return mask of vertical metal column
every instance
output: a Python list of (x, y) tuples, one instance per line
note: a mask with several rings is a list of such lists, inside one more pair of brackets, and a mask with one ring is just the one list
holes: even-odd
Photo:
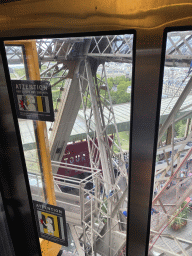
[(185, 132), (184, 137), (188, 137), (187, 136), (189, 132), (190, 124), (191, 122), (191, 118), (188, 118), (186, 124)]
[(173, 116), (172, 131), (172, 151), (171, 160), (172, 158), (171, 165), (171, 176), (173, 174), (173, 170), (174, 160), (174, 136), (175, 130), (174, 132), (175, 122), (175, 115)]
[[(47, 203), (54, 205), (56, 205), (56, 199), (55, 195), (53, 178), (52, 173), (51, 161), (49, 149), (48, 135), (47, 132), (46, 123), (41, 121), (36, 121), (36, 125), (40, 152), (44, 178), (45, 184), (45, 188)], [(33, 40), (29, 41), (25, 44), (25, 49), (29, 74), (29, 78), (32, 80), (40, 80), (39, 66), (38, 63), (38, 56), (36, 48), (36, 42), (37, 41)]]
[(133, 87), (132, 100), (131, 119), (132, 117), (130, 136), (130, 164), (128, 212), (127, 247), (127, 255), (132, 256), (141, 256), (148, 255), (148, 246), (150, 226), (152, 190), (154, 180), (155, 162), (159, 118), (161, 91), (159, 87), (160, 66), (161, 60), (161, 51), (158, 41), (162, 39), (155, 40), (152, 38), (150, 32), (145, 31), (145, 35), (143, 31), (138, 31), (137, 38), (137, 45), (135, 65), (135, 75), (133, 72)]
[(88, 82), (90, 91), (91, 100), (93, 108), (93, 112), (95, 121), (97, 137), (100, 153), (102, 167), (104, 179), (106, 186), (106, 191), (108, 195), (109, 193), (109, 191), (111, 188), (110, 184), (112, 183), (111, 180), (110, 170), (109, 169), (107, 156), (106, 151), (104, 144), (103, 145), (104, 140), (102, 132), (102, 128), (101, 124), (100, 115), (96, 99), (95, 86), (93, 80), (90, 63), (86, 60), (85, 65), (86, 63), (86, 69), (88, 78)]
[[(45, 184), (45, 188), (47, 203), (54, 205), (56, 205), (56, 199), (55, 195), (53, 178), (52, 171), (50, 154), (49, 149), (49, 144), (46, 123), (41, 121), (36, 121), (37, 127), (37, 133), (42, 166)], [(39, 66), (38, 61), (38, 56), (36, 48), (36, 41), (34, 40), (25, 40), (21, 41), (18, 41), (6, 42), (6, 44), (16, 44), (24, 45), (26, 54), (29, 77), (32, 80), (40, 80)], [(42, 255), (51, 256), (57, 255), (61, 248), (61, 245), (45, 240), (41, 239), (41, 247)]]
[[(0, 58), (0, 96), (1, 100), (0, 109), (0, 130), (1, 134), (0, 139), (0, 185), (2, 197), (8, 224), (8, 226), (14, 249), (16, 256), (23, 255), (36, 256), (41, 254), (35, 222), (35, 217), (33, 214), (32, 198), (30, 192), (29, 182), (27, 178), (27, 172), (22, 149), (22, 145), (16, 113), (14, 105), (14, 101), (10, 83), (7, 63), (6, 58), (4, 45), (1, 43), (0, 47), (2, 51)], [(6, 71), (7, 79), (5, 78), (4, 67)], [(9, 83), (7, 87), (7, 83)]]
[[(37, 132), (42, 166), (44, 178), (47, 203), (54, 205), (56, 205), (56, 200), (54, 188), (54, 184), (52, 170), (50, 154), (48, 137), (46, 123), (41, 121), (36, 121)], [(30, 79), (35, 80), (40, 80), (40, 75), (39, 71), (38, 58), (36, 47), (36, 41), (34, 40), (32, 41), (28, 41), (28, 42), (25, 46), (26, 56), (28, 56), (27, 61)], [(53, 256), (58, 254), (61, 248), (61, 245), (53, 243), (49, 241), (43, 240), (41, 238), (41, 247), (42, 255)]]

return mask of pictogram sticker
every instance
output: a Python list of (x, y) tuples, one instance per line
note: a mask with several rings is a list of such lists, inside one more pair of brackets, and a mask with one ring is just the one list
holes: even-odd
[(12, 87), (17, 114), (18, 118), (35, 120), (46, 121), (54, 121), (54, 115), (52, 98), (51, 87), (50, 83), (48, 81), (28, 80), (11, 80)]
[(36, 220), (38, 229), (39, 237), (50, 241), (56, 243), (60, 244), (64, 246), (68, 246), (67, 231), (66, 226), (65, 211), (63, 208), (44, 203), (36, 201), (33, 201), (35, 213)]

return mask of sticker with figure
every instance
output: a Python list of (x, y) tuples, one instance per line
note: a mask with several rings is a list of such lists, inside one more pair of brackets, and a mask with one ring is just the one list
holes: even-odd
[[(52, 217), (47, 217), (46, 220), (46, 224), (43, 220), (43, 219), (44, 218), (40, 219), (40, 221), (44, 228), (44, 232), (45, 234), (47, 230), (48, 234), (53, 235), (54, 235), (54, 222)], [(46, 215), (43, 215), (43, 212), (42, 215), (44, 216)]]
[(65, 215), (65, 211), (63, 208), (55, 206), (40, 202), (36, 201), (33, 201), (34, 205), (36, 221), (38, 225), (38, 227), (39, 237), (62, 245), (67, 246), (68, 244), (67, 237), (67, 233)]
[(22, 95), (17, 95), (18, 100), (19, 104), (19, 110), (24, 111), (38, 111), (37, 106), (36, 97), (29, 95), (24, 96)]
[(18, 118), (35, 120), (46, 121), (54, 121), (54, 115), (52, 97), (51, 86), (49, 82), (48, 81), (28, 80), (11, 80), (12, 87), (14, 98), (15, 105)]

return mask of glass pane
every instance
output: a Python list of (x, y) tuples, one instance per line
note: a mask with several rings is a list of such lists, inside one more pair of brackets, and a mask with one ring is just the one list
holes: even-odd
[(192, 31), (176, 31), (167, 34), (167, 40), (162, 93), (158, 144), (156, 160), (155, 175), (153, 198), (151, 213), (151, 228), (149, 248), (149, 255), (192, 255), (191, 230), (192, 220), (191, 207), (192, 189), (191, 185), (192, 179), (192, 168), (191, 164), (192, 142), (191, 95), (191, 84), (192, 86), (191, 70), (192, 64), (191, 60), (192, 50), (191, 45)]
[[(39, 192), (43, 197), (42, 185), (42, 181), (40, 173), (40, 167), (38, 157), (38, 152), (37, 148), (35, 131), (34, 126), (35, 124), (33, 120), (19, 119), (18, 119), (20, 131), (23, 147), (25, 158), (27, 168), (29, 176), (29, 179), (30, 185), (38, 186), (39, 188)], [(25, 49), (23, 45), (6, 45), (5, 47), (8, 64), (11, 79), (14, 80), (24, 80), (29, 79), (28, 72), (27, 61), (26, 63)], [(32, 193), (33, 199), (35, 199), (35, 198)], [(37, 179), (37, 175), (38, 173), (38, 177)]]
[[(71, 252), (75, 255), (94, 252), (102, 255), (121, 254), (125, 251), (127, 218), (128, 173), (129, 163), (129, 136), (132, 75), (133, 34), (117, 35), (69, 38), (40, 39), (29, 41), (35, 45), (38, 58), (38, 70), (34, 71), (39, 74), (39, 78), (33, 76), (32, 52), (28, 51), (25, 44), (23, 50), (12, 42), (7, 43), (6, 50), (11, 78), (13, 80), (39, 80), (50, 83), (52, 94), (55, 122), (47, 122), (44, 128), (45, 122), (25, 119), (19, 119), (20, 129), (30, 185), (33, 199), (39, 201), (62, 207), (65, 211), (68, 236), (68, 248), (63, 246), (61, 249), (67, 253)], [(18, 64), (18, 59), (23, 70), (18, 72), (18, 76), (11, 74)], [(47, 152), (43, 149), (43, 145), (49, 145)]]
[(24, 59), (24, 47), (22, 46), (12, 46), (10, 45), (5, 47), (6, 51), (7, 58), (9, 69), (11, 79), (21, 79), (25, 80), (27, 75), (26, 73)]

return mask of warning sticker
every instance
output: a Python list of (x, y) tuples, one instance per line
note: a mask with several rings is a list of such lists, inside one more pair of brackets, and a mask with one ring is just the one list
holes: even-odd
[(40, 202), (36, 201), (33, 201), (35, 211), (35, 215), (38, 228), (39, 237), (65, 246), (68, 246), (67, 233), (65, 216), (65, 212), (63, 208), (55, 206)]
[(12, 88), (14, 96), (15, 104), (18, 118), (37, 120), (46, 121), (54, 121), (54, 116), (52, 99), (51, 86), (49, 82), (47, 81), (41, 81), (35, 80), (31, 81), (25, 80), (13, 80), (11, 81), (12, 85)]

